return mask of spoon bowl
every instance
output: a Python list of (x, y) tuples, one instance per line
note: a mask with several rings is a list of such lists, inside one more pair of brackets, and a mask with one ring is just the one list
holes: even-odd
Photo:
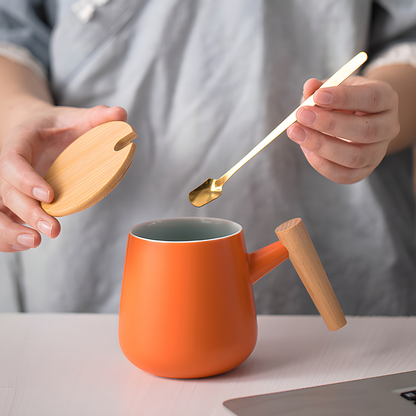
[(209, 178), (206, 181), (189, 193), (189, 199), (192, 204), (197, 207), (200, 207), (217, 198), (221, 196), (222, 192), (222, 185), (217, 185), (218, 180)]

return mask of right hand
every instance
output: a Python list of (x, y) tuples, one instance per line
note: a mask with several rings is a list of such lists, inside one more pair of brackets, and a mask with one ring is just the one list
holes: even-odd
[(41, 242), (41, 233), (55, 239), (60, 234), (60, 225), (57, 219), (47, 214), (41, 207), (39, 201), (50, 202), (54, 199), (52, 187), (43, 178), (54, 161), (64, 149), (82, 134), (96, 126), (109, 121), (126, 121), (127, 115), (125, 110), (119, 107), (98, 106), (88, 109), (81, 109), (69, 107), (57, 107), (44, 103), (28, 116), (27, 115), (4, 137), (0, 153), (0, 252), (13, 252), (25, 250), (39, 246)]

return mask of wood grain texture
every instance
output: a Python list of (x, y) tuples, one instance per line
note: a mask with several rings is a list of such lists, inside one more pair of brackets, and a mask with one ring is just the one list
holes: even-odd
[(41, 203), (42, 208), (49, 214), (56, 217), (69, 215), (87, 209), (109, 194), (125, 175), (132, 161), (136, 147), (131, 141), (135, 138), (136, 134), (130, 125), (121, 121), (107, 122), (96, 127), (82, 135), (63, 151), (53, 164), (44, 178), (52, 187), (54, 191), (54, 200), (50, 203)]
[(333, 331), (339, 329), (345, 325), (346, 321), (345, 317), (334, 292), (313, 244), (305, 227), (301, 218), (295, 218), (284, 223), (276, 228), (275, 232), (279, 239), (289, 252), (289, 258), (296, 270), (319, 312), (330, 330)]

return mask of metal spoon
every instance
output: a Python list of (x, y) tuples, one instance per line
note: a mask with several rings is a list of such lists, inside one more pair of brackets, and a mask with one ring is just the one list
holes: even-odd
[[(250, 152), (219, 179), (208, 179), (199, 186), (189, 193), (189, 200), (195, 207), (200, 207), (218, 198), (222, 193), (222, 188), (226, 181), (238, 170), (264, 148), (296, 121), (296, 111), (303, 106), (314, 106), (313, 95), (307, 99), (257, 145)], [(330, 87), (339, 85), (359, 68), (367, 59), (367, 53), (361, 52), (348, 62), (326, 81), (320, 88)]]

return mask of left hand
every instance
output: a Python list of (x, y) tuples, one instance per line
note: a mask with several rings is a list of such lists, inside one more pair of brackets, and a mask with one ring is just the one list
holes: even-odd
[(294, 141), (300, 145), (311, 166), (324, 176), (333, 181), (342, 184), (349, 184), (357, 182), (368, 176), (379, 164), (386, 154), (389, 144), (398, 134), (400, 130), (398, 116), (398, 95), (387, 82), (368, 79), (361, 76), (356, 76), (350, 78), (339, 86), (326, 88), (316, 91), (323, 83), (315, 79), (310, 79), (305, 83), (303, 97), (305, 99), (314, 93), (315, 106), (311, 107), (306, 106), (299, 109), (296, 114), (298, 122), (291, 126), (287, 131), (288, 136)]

